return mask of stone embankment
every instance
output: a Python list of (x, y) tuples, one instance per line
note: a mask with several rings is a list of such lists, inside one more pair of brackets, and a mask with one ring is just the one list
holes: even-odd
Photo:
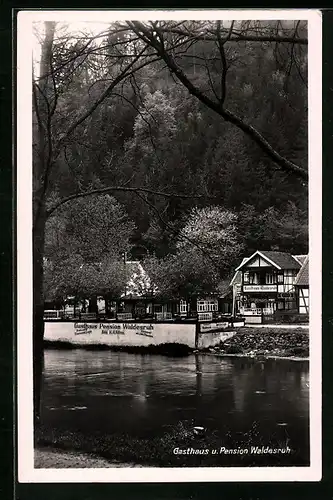
[(308, 358), (309, 354), (309, 330), (295, 327), (288, 329), (276, 327), (272, 328), (263, 328), (243, 327), (238, 330), (234, 336), (221, 343), (217, 346), (206, 349), (204, 351), (224, 355), (241, 355), (252, 356), (275, 357), (301, 358), (302, 359)]

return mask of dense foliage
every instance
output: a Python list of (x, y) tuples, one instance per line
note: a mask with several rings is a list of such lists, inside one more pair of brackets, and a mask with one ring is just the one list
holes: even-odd
[[(192, 294), (211, 290), (228, 277), (237, 261), (257, 249), (276, 249), (298, 253), (307, 253), (307, 184), (291, 172), (280, 169), (244, 131), (230, 123), (190, 92), (164, 64), (162, 53), (155, 58), (154, 39), (141, 57), (150, 62), (144, 68), (134, 67), (108, 92), (108, 85), (122, 73), (131, 60), (131, 49), (137, 55), (144, 41), (135, 35), (137, 26), (112, 25), (106, 37), (85, 39), (57, 28), (52, 43), (53, 86), (49, 83), (44, 92), (53, 106), (51, 135), (53, 159), (46, 189), (48, 205), (76, 193), (116, 186), (129, 186), (134, 189), (129, 193), (120, 189), (112, 192), (112, 197), (95, 195), (70, 201), (51, 214), (46, 227), (45, 256), (48, 260), (45, 289), (56, 289), (63, 294), (80, 290), (83, 295), (105, 291), (109, 287), (117, 294), (123, 280), (117, 265), (126, 251), (131, 259), (145, 259), (150, 272), (166, 295)], [(306, 46), (237, 38), (243, 33), (258, 37), (273, 33), (306, 36), (306, 27), (298, 22), (289, 27), (271, 23), (235, 25), (228, 40), (228, 27), (219, 27), (224, 38), (221, 46), (216, 25), (208, 23), (186, 23), (176, 28), (174, 23), (159, 23), (165, 49), (200, 92), (218, 101), (258, 129), (279, 153), (306, 170), (307, 166), (307, 92), (306, 81), (307, 61)], [(94, 267), (98, 263), (107, 262), (107, 271)], [(35, 112), (35, 130), (37, 134), (39, 116)], [(179, 33), (186, 26), (188, 39)], [(134, 191), (143, 187), (154, 192)], [(105, 281), (105, 272), (114, 278)], [(160, 196), (156, 192), (168, 193), (172, 196)]]
[(122, 256), (131, 249), (129, 240), (135, 228), (134, 224), (129, 219), (123, 207), (109, 194), (95, 198), (77, 199), (49, 218), (46, 228), (45, 255), (44, 264), (45, 269), (44, 282), (45, 297), (49, 300), (55, 299), (64, 300), (68, 295), (80, 298), (89, 298), (98, 295), (102, 295), (110, 299), (119, 297), (124, 289), (127, 279)]

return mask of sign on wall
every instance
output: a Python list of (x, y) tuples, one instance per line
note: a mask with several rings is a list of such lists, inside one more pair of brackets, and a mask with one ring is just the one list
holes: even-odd
[(93, 323), (85, 322), (62, 322), (45, 322), (45, 340), (54, 341), (64, 341), (76, 344), (97, 344), (131, 346), (140, 346), (157, 345), (165, 343), (180, 343), (185, 344), (191, 347), (195, 347), (195, 338), (196, 324), (190, 324), (154, 323), (118, 322)]
[(227, 322), (219, 322), (215, 323), (206, 323), (200, 324), (200, 332), (204, 333), (207, 332), (222, 329), (220, 330), (226, 329), (229, 325), (229, 323)]
[(243, 291), (246, 292), (276, 292), (277, 290), (277, 285), (244, 285), (243, 287)]
[(98, 331), (103, 335), (125, 335), (127, 331), (134, 333), (142, 336), (153, 337), (154, 327), (156, 325), (150, 324), (124, 323), (74, 323), (74, 335), (90, 334), (94, 331)]

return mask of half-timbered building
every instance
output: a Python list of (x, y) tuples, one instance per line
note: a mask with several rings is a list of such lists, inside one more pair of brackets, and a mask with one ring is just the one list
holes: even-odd
[(235, 308), (237, 312), (245, 316), (252, 316), (272, 315), (277, 311), (293, 311), (297, 312), (297, 298), (295, 286), (296, 279), (304, 261), (307, 256), (295, 256), (288, 253), (276, 251), (257, 251), (248, 258), (244, 259), (238, 267), (231, 283), (235, 292)]
[(305, 315), (309, 315), (309, 260), (308, 256), (307, 256), (297, 276), (295, 283), (296, 295), (298, 310), (299, 314)]

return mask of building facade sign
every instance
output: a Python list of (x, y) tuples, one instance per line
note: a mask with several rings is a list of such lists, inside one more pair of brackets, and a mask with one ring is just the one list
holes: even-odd
[(293, 298), (295, 297), (295, 293), (293, 292), (285, 292), (287, 293), (281, 292), (283, 293), (278, 293), (278, 297), (281, 298)]
[(243, 291), (246, 292), (277, 292), (277, 285), (243, 285)]

